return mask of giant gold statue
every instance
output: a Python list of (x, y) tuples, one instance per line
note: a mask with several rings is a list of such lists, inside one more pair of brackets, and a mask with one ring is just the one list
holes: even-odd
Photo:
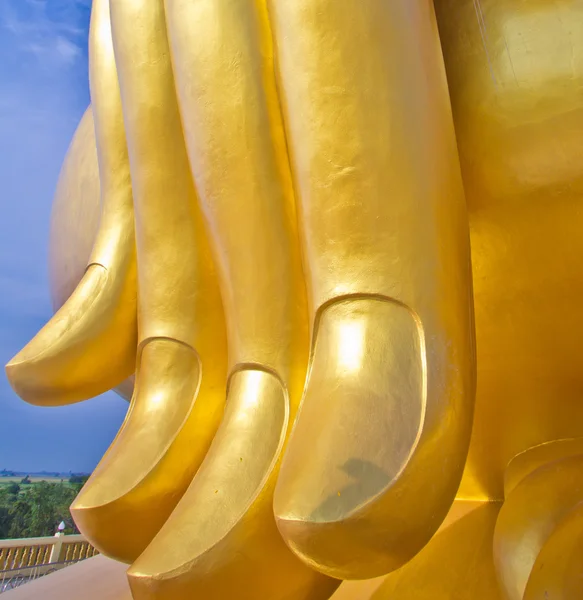
[[(93, 0), (90, 36), (91, 105), (79, 125), (63, 167), (53, 210), (51, 259), (56, 315), (7, 366), (8, 378), (22, 399), (45, 406), (77, 402), (122, 385), (134, 391), (123, 427), (71, 508), (78, 526), (101, 552), (130, 565), (128, 575), (134, 599), (326, 600), (343, 580), (388, 575), (374, 599), (572, 600), (583, 597), (583, 269), (583, 3), (579, 0), (434, 0), (332, 0)], [(443, 523), (454, 502), (479, 506), (466, 515)]]

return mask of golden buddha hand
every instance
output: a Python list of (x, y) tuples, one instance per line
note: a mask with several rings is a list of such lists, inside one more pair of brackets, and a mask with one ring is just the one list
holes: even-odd
[[(373, 577), (403, 565), (425, 545), (445, 517), (459, 484), (470, 436), (474, 388), (473, 326), (468, 225), (440, 47), (432, 8), (429, 2), (362, 0), (356, 12), (351, 0), (94, 0), (90, 38), (91, 89), (103, 209), (95, 246), (129, 267), (115, 270), (113, 263), (100, 262), (99, 281), (89, 268), (77, 289), (38, 336), (8, 366), (9, 379), (25, 399), (47, 405), (82, 400), (121, 383), (129, 375), (136, 305), (119, 291), (137, 296), (136, 383), (129, 412), (121, 430), (72, 508), (77, 524), (98, 549), (131, 564), (129, 579), (135, 598), (262, 598), (327, 599), (341, 579)], [(87, 175), (72, 168), (91, 141), (83, 124), (66, 162), (60, 193), (87, 186)], [(138, 280), (132, 279), (133, 220)], [(123, 340), (124, 360), (113, 354)]]

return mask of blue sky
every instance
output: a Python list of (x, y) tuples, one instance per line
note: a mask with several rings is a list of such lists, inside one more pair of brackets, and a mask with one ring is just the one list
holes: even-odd
[[(0, 362), (3, 366), (38, 330), (51, 316), (47, 258), (51, 202), (61, 164), (76, 126), (89, 102), (87, 59), (87, 41), (91, 0), (0, 0), (0, 178), (2, 191), (0, 197)], [(2, 368), (0, 372), (0, 468), (28, 471), (88, 471), (94, 467), (114, 436), (129, 404), (111, 392), (93, 400), (67, 407), (45, 408), (31, 406), (20, 400), (10, 388)]]

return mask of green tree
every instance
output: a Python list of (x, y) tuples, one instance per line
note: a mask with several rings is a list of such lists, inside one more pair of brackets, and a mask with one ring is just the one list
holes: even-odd
[(18, 495), (21, 489), (20, 485), (14, 482), (12, 482), (6, 486), (6, 492), (9, 494), (14, 495)]
[(10, 521), (10, 527), (8, 535), (9, 538), (33, 537), (30, 531), (31, 509), (30, 505), (24, 496), (19, 496), (9, 507)]
[(81, 484), (72, 485), (67, 483), (50, 483), (42, 481), (21, 488), (17, 485), (0, 486), (0, 539), (13, 538), (51, 536), (55, 533), (60, 522), (64, 521), (66, 525), (65, 534), (79, 533), (71, 517), (69, 508), (80, 488)]
[(69, 479), (69, 483), (71, 484), (75, 484), (84, 485), (88, 479), (89, 475), (72, 475)]
[(11, 523), (12, 521), (9, 508), (5, 506), (0, 506), (0, 539), (5, 539), (9, 537)]

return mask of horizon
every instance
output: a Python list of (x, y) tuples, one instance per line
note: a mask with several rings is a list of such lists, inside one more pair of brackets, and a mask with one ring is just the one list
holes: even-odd
[(2, 473), (14, 473), (13, 477), (14, 476), (26, 475), (51, 474), (64, 475), (62, 474), (79, 475), (89, 475), (91, 472), (79, 472), (68, 470), (19, 470), (6, 468), (2, 468), (0, 471), (0, 478), (8, 476)]

